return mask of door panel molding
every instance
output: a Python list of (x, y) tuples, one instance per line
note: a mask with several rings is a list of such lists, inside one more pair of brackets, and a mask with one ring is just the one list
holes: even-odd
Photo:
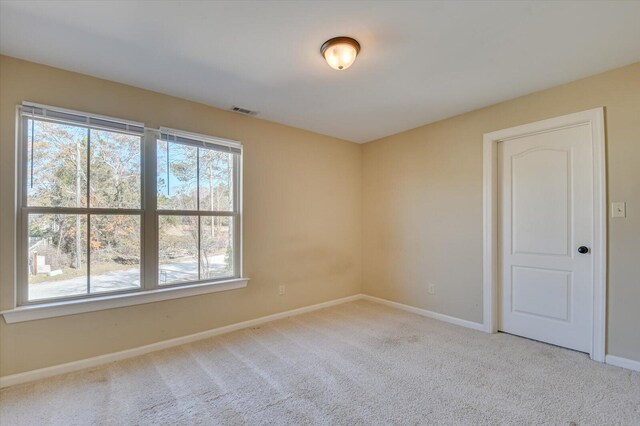
[[(569, 322), (570, 320), (572, 308), (571, 303), (571, 291), (573, 280), (572, 271), (539, 267), (535, 268), (522, 266), (511, 265), (511, 312), (543, 317), (549, 319), (558, 321)], [(535, 313), (532, 309), (528, 311), (526, 306), (530, 300), (525, 288), (525, 297), (520, 301), (514, 285), (517, 282), (512, 278), (518, 272), (526, 274), (544, 273), (551, 275), (559, 276), (563, 279), (560, 284), (557, 282), (547, 286), (547, 291), (552, 292), (556, 290), (556, 294), (562, 294), (564, 297), (564, 303), (560, 306), (547, 305), (546, 308), (565, 308), (562, 317), (553, 314), (549, 312), (543, 313)], [(553, 287), (559, 287), (559, 292)]]
[(483, 143), (483, 321), (484, 331), (491, 333), (497, 332), (498, 322), (498, 279), (499, 275), (498, 254), (498, 143), (514, 139), (576, 126), (588, 125), (591, 132), (593, 155), (593, 202), (594, 222), (592, 251), (593, 261), (593, 312), (590, 355), (592, 359), (601, 362), (605, 362), (606, 316), (606, 223), (607, 219), (606, 198), (606, 171), (605, 152), (604, 107), (592, 109), (484, 134)]
[[(512, 180), (510, 197), (512, 218), (511, 223), (511, 254), (529, 254), (558, 256), (559, 255), (570, 256), (571, 250), (570, 244), (572, 227), (566, 225), (570, 222), (569, 218), (572, 212), (572, 207), (570, 201), (572, 197), (571, 167), (572, 159), (572, 150), (553, 149), (546, 146), (540, 146), (511, 156), (510, 161), (510, 171)], [(521, 233), (517, 232), (522, 226), (520, 218), (522, 213), (539, 206), (541, 199), (531, 201), (531, 197), (527, 197), (527, 192), (538, 193), (538, 198), (548, 197), (550, 193), (558, 190), (565, 190), (564, 197), (566, 201), (561, 221), (563, 229), (547, 229), (547, 232), (563, 242), (562, 247), (557, 249), (537, 247), (531, 247), (532, 242), (527, 243), (528, 235), (524, 235), (524, 244), (521, 240)], [(531, 155), (542, 156), (550, 153), (559, 153), (561, 162), (564, 167), (562, 171), (566, 176), (567, 184), (564, 188), (554, 186), (534, 191), (524, 191), (524, 194), (516, 193), (515, 181), (520, 180), (521, 169), (547, 167), (547, 174), (552, 171), (549, 167), (550, 162), (558, 162), (558, 158), (539, 158), (538, 164), (524, 164), (527, 160), (531, 161)], [(521, 207), (523, 203), (522, 196), (530, 202)], [(517, 249), (523, 245), (529, 247), (529, 250)], [(555, 216), (557, 208), (553, 208), (551, 215)], [(523, 228), (528, 228), (532, 223), (525, 223)], [(546, 223), (551, 218), (547, 217)], [(538, 240), (537, 236), (533, 240)]]

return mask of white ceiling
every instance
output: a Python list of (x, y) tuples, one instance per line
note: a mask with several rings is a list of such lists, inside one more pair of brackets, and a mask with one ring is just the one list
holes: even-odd
[[(624, 65), (640, 60), (640, 1), (564, 2), (411, 2), (389, 1), (314, 2), (294, 1), (145, 2), (3, 1), (0, 5), (0, 53), (149, 89), (226, 109), (234, 105), (260, 111), (258, 117), (357, 142), (365, 142), (474, 109)], [(361, 53), (352, 68), (342, 72), (330, 69), (319, 53), (320, 45), (329, 38), (343, 35), (354, 36), (362, 45)]]

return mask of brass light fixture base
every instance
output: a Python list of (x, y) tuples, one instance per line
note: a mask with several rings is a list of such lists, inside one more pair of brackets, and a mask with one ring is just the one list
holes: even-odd
[(323, 43), (320, 49), (322, 56), (324, 57), (326, 50), (330, 47), (336, 44), (342, 43), (351, 44), (356, 49), (356, 53), (359, 54), (360, 50), (360, 45), (358, 41), (352, 38), (344, 36), (336, 37), (330, 39)]

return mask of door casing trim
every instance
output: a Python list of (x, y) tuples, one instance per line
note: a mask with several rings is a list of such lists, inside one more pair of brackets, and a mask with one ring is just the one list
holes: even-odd
[(593, 312), (590, 356), (594, 361), (604, 362), (606, 349), (606, 311), (607, 211), (604, 107), (592, 109), (484, 134), (483, 143), (483, 321), (484, 331), (495, 334), (498, 330), (498, 242), (498, 206), (497, 143), (509, 140), (563, 128), (586, 124), (590, 126), (592, 137), (593, 158), (594, 222), (592, 250), (593, 260)]

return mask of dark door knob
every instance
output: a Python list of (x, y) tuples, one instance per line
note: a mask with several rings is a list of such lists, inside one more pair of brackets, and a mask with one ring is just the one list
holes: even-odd
[(578, 249), (578, 253), (582, 254), (586, 254), (590, 251), (588, 247), (584, 246), (580, 246)]

